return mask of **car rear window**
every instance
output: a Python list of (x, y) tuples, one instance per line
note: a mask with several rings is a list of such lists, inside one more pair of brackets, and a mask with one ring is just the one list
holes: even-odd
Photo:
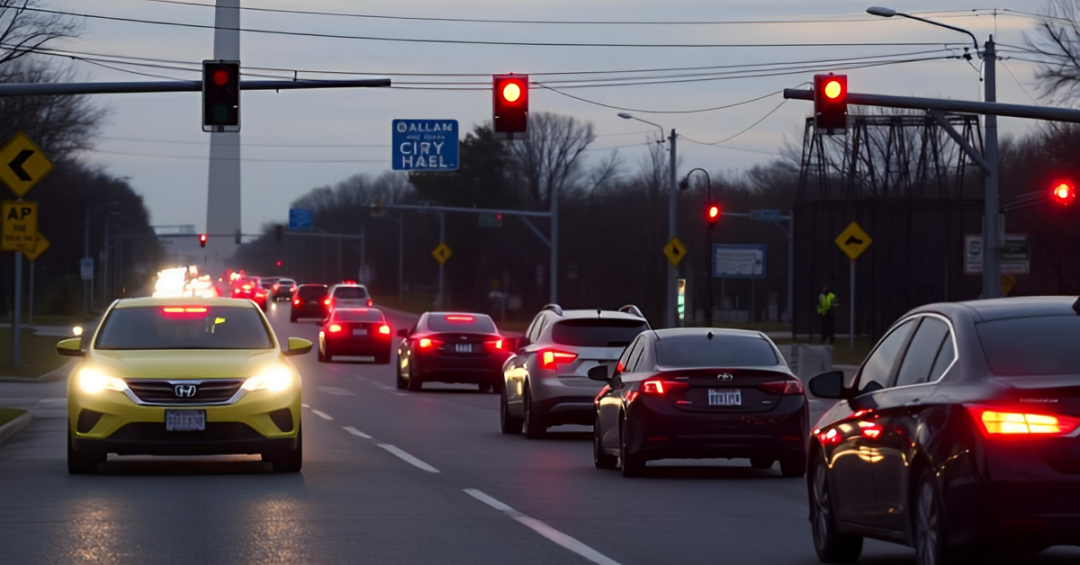
[(481, 314), (432, 314), (428, 316), (427, 325), (434, 332), (459, 332), (497, 334), (496, 326), (489, 316)]
[(551, 335), (554, 343), (562, 345), (582, 347), (626, 347), (640, 333), (648, 328), (644, 321), (635, 320), (591, 319), (564, 320), (553, 325)]
[(333, 297), (346, 300), (363, 299), (368, 299), (368, 294), (365, 288), (361, 287), (339, 287), (334, 290)]
[(345, 322), (379, 322), (383, 320), (383, 315), (379, 310), (365, 309), (336, 309), (333, 315), (334, 320)]
[(1002, 376), (1080, 375), (1080, 349), (1077, 345), (1077, 337), (1080, 333), (1080, 315), (1027, 317), (989, 321), (976, 324), (976, 330), (991, 373)]
[(278, 282), (281, 286), (290, 286), (296, 283), (295, 282), (295, 281), (291, 279), (279, 279)]
[(711, 339), (703, 335), (668, 337), (660, 339), (656, 343), (657, 364), (666, 367), (767, 367), (780, 364), (773, 348), (766, 340), (755, 336), (727, 335), (715, 335)]
[(298, 288), (297, 293), (298, 297), (309, 299), (324, 296), (327, 292), (327, 287), (319, 285), (305, 285)]
[(269, 349), (273, 347), (270, 335), (256, 309), (245, 307), (210, 307), (186, 305), (118, 308), (111, 311), (99, 333), (95, 347), (104, 350), (150, 350), (197, 349), (230, 350)]

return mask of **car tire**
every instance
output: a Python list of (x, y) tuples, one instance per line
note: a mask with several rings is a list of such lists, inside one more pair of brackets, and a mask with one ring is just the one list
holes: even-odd
[(768, 470), (772, 468), (775, 462), (772, 458), (760, 457), (750, 457), (750, 464), (753, 469), (762, 470)]
[(856, 563), (860, 557), (863, 545), (863, 536), (840, 533), (836, 528), (832, 506), (832, 498), (828, 482), (827, 465), (823, 459), (818, 459), (809, 481), (810, 491), (810, 517), (814, 546), (819, 560), (823, 563)]
[(512, 415), (509, 410), (507, 397), (504, 391), (500, 396), (500, 425), (502, 433), (508, 435), (520, 435), (522, 431), (523, 420)]
[(645, 459), (638, 454), (631, 453), (628, 448), (626, 439), (627, 435), (625, 419), (620, 426), (620, 453), (619, 458), (622, 477), (633, 478), (645, 476), (646, 466)]
[(67, 465), (69, 474), (74, 475), (90, 475), (97, 474), (98, 470), (98, 465), (106, 460), (107, 456), (106, 454), (90, 452), (78, 452), (74, 450), (70, 430), (68, 430), (67, 453)]
[(913, 493), (913, 500), (910, 506), (914, 511), (912, 518), (914, 545), (916, 552), (916, 564), (921, 565), (943, 565), (957, 562), (949, 552), (944, 516), (940, 498), (933, 473), (925, 467), (920, 474)]
[(326, 361), (323, 349), (322, 347), (319, 347), (317, 351), (317, 361), (321, 363), (325, 363)]
[(542, 439), (546, 432), (546, 426), (543, 421), (543, 416), (536, 411), (532, 401), (532, 396), (529, 391), (528, 387), (526, 387), (523, 402), (525, 412), (524, 419), (524, 433), (527, 439)]
[(400, 365), (400, 359), (395, 372), (396, 378), (396, 388), (399, 390), (405, 390), (407, 387), (407, 383), (406, 379), (402, 375)]
[(263, 461), (268, 460), (271, 464), (274, 473), (296, 473), (301, 471), (303, 455), (302, 427), (297, 431), (296, 446), (294, 450), (267, 454), (263, 454)]
[(609, 455), (602, 449), (602, 441), (601, 428), (598, 417), (594, 425), (594, 450), (594, 465), (596, 469), (608, 470), (616, 468), (618, 460), (616, 456)]
[(780, 459), (780, 467), (782, 476), (786, 478), (797, 478), (805, 476), (807, 469), (807, 462), (805, 454), (798, 456), (789, 456)]
[(413, 369), (413, 366), (410, 364), (408, 372), (407, 389), (413, 392), (417, 392), (421, 391), (423, 386), (423, 382), (420, 377)]

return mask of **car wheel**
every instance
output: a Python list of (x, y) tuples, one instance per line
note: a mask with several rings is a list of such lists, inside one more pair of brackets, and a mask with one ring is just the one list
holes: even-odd
[(790, 456), (782, 458), (780, 462), (781, 473), (783, 477), (790, 478), (796, 478), (805, 476), (807, 468), (807, 462), (805, 454), (798, 456)]
[(758, 457), (752, 457), (750, 460), (751, 467), (754, 469), (763, 470), (767, 470), (772, 468), (774, 464), (774, 460), (770, 458)]
[(107, 454), (88, 452), (76, 452), (73, 448), (72, 439), (70, 430), (68, 430), (67, 453), (67, 459), (68, 473), (74, 475), (89, 475), (98, 473), (98, 465), (106, 460)]
[(810, 479), (811, 514), (810, 518), (815, 549), (819, 560), (824, 563), (854, 563), (858, 561), (863, 545), (863, 536), (839, 533), (834, 522), (830, 488), (828, 484), (827, 467), (824, 460), (818, 460)]
[(399, 390), (405, 390), (407, 387), (407, 382), (402, 375), (400, 365), (400, 359), (396, 369), (396, 388)]
[(915, 501), (911, 506), (914, 510), (913, 524), (916, 555), (916, 564), (921, 565), (943, 565), (949, 562), (947, 551), (947, 539), (944, 529), (945, 523), (940, 500), (932, 474), (928, 469), (924, 469), (920, 475), (914, 493)]
[(419, 375), (413, 369), (412, 363), (409, 366), (408, 373), (407, 390), (415, 392), (422, 390), (423, 383)]
[(542, 439), (546, 432), (546, 427), (543, 422), (543, 416), (536, 411), (533, 405), (531, 395), (527, 386), (526, 388), (523, 402), (525, 414), (524, 415), (524, 432), (527, 439)]
[(602, 447), (602, 436), (601, 427), (599, 421), (599, 417), (594, 424), (594, 468), (607, 470), (616, 468), (618, 457), (607, 454)]
[(302, 428), (298, 429), (297, 436), (296, 446), (294, 450), (283, 452), (263, 454), (263, 461), (267, 460), (271, 463), (273, 472), (278, 473), (296, 473), (300, 471), (302, 466)]
[(318, 362), (322, 363), (326, 362), (326, 360), (324, 352), (323, 347), (319, 346), (317, 353), (317, 358)]
[(509, 412), (508, 400), (504, 391), (500, 396), (500, 420), (501, 430), (503, 434), (512, 435), (521, 435), (523, 420), (515, 417)]
[(623, 421), (620, 427), (620, 456), (619, 456), (621, 472), (623, 477), (641, 477), (645, 475), (646, 463), (644, 459), (638, 454), (630, 453), (627, 443), (627, 434), (625, 421)]

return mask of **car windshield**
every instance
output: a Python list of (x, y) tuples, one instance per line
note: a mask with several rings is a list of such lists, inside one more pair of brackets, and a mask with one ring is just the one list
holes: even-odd
[(437, 332), (459, 332), (492, 334), (497, 333), (496, 326), (489, 316), (481, 314), (430, 314), (427, 323), (430, 330)]
[(347, 287), (339, 287), (335, 289), (333, 295), (336, 299), (353, 300), (364, 299), (368, 298), (368, 294), (365, 288), (361, 287), (354, 287), (351, 286)]
[(317, 298), (326, 295), (328, 289), (324, 286), (318, 286), (307, 285), (299, 287), (297, 293), (300, 298)]
[(712, 339), (703, 335), (665, 337), (658, 340), (656, 346), (657, 364), (666, 367), (764, 367), (779, 365), (779, 361), (772, 346), (764, 339), (756, 336), (730, 335), (714, 335)]
[(619, 320), (596, 318), (560, 321), (552, 327), (552, 339), (556, 344), (583, 347), (626, 347), (640, 333), (647, 329), (647, 324), (642, 320), (623, 319)]
[(95, 347), (102, 350), (156, 350), (189, 349), (236, 350), (269, 349), (273, 347), (271, 336), (256, 309), (247, 307), (194, 306), (178, 305), (115, 308), (104, 321), (96, 342)]
[(333, 317), (334, 321), (347, 322), (379, 322), (383, 320), (383, 315), (379, 310), (367, 309), (339, 309), (334, 311)]
[(983, 322), (975, 325), (991, 373), (1001, 376), (1027, 376), (1080, 375), (1080, 349), (1076, 345), (1076, 336), (1080, 334), (1080, 315), (1013, 318)]

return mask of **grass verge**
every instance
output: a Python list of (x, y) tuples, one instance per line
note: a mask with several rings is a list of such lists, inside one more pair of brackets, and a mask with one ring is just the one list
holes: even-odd
[(35, 335), (29, 330), (21, 331), (21, 362), (19, 366), (13, 366), (13, 331), (9, 328), (0, 328), (0, 376), (35, 378), (61, 367), (67, 360), (56, 352), (56, 345), (61, 338)]
[(21, 410), (2, 408), (0, 408), (0, 426), (4, 425), (25, 413), (25, 411)]

